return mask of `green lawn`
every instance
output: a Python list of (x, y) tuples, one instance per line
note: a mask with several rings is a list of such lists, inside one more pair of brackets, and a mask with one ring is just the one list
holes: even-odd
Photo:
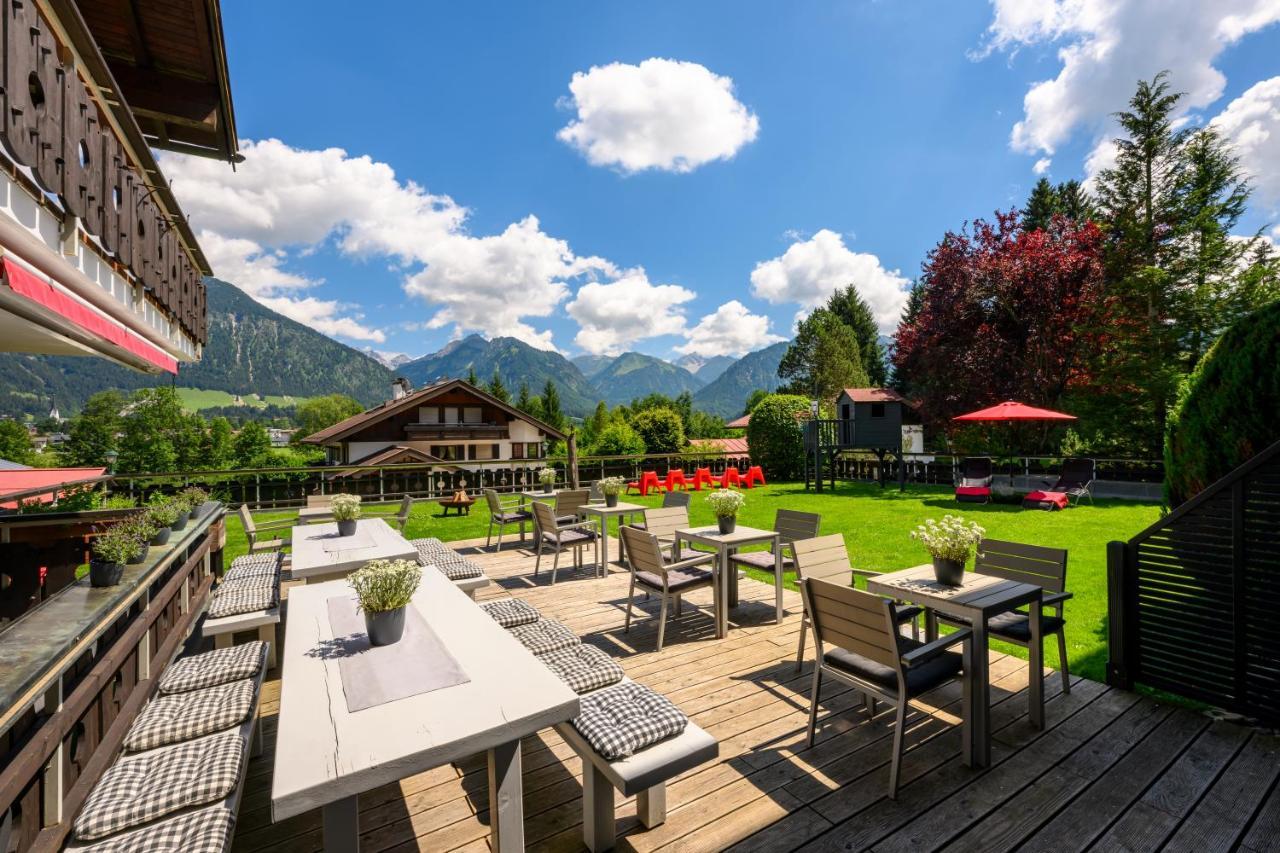
[[(995, 538), (1069, 549), (1068, 587), (1076, 596), (1067, 606), (1069, 659), (1074, 673), (1103, 681), (1106, 658), (1106, 542), (1129, 538), (1159, 518), (1159, 507), (1150, 504), (1105, 500), (1055, 513), (1023, 509), (1015, 504), (957, 505), (946, 488), (914, 486), (904, 493), (867, 484), (844, 484), (820, 494), (806, 491), (795, 483), (753, 489), (745, 493), (747, 501), (739, 520), (745, 525), (770, 528), (778, 507), (818, 513), (823, 516), (822, 533), (842, 533), (854, 566), (886, 572), (927, 562), (929, 557), (908, 534), (921, 521), (951, 512), (979, 522)], [(406, 531), (408, 538), (435, 536), (447, 542), (485, 536), (489, 511), (478, 501), (469, 516), (441, 518), (437, 504), (424, 502), (416, 506)], [(246, 544), (237, 518), (228, 516), (228, 560), (245, 552)], [(701, 494), (694, 493), (690, 517), (695, 524), (714, 524), (714, 519)], [(254, 514), (258, 521), (292, 518), (292, 512)], [(660, 497), (626, 499), (655, 506)], [(1002, 650), (1025, 657), (1025, 649), (1001, 646)], [(1056, 653), (1049, 649), (1046, 662), (1056, 666)], [(754, 574), (771, 583), (770, 575)]]

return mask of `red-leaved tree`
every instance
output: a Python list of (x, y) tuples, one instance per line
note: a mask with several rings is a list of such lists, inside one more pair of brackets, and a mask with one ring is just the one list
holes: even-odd
[(919, 402), (924, 419), (936, 428), (949, 428), (955, 415), (1010, 399), (1054, 409), (1071, 387), (1087, 381), (1091, 354), (1103, 344), (1105, 307), (1101, 232), (1095, 224), (1056, 218), (1049, 229), (1023, 231), (1018, 212), (997, 213), (994, 223), (979, 219), (959, 233), (948, 232), (923, 263), (919, 311), (904, 320), (897, 333), (894, 360), (897, 380)]

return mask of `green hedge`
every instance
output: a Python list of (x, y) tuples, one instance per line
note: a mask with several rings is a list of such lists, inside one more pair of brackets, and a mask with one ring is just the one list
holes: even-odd
[(1165, 445), (1165, 498), (1171, 507), (1179, 505), (1263, 449), (1280, 439), (1280, 302), (1274, 302), (1237, 323), (1218, 340), (1186, 381), (1169, 419)]
[(747, 435), (752, 461), (761, 465), (770, 479), (787, 480), (797, 479), (803, 471), (803, 439), (801, 423), (796, 417), (798, 413), (806, 413), (810, 407), (808, 399), (799, 395), (772, 394), (760, 401), (752, 411), (747, 430)]

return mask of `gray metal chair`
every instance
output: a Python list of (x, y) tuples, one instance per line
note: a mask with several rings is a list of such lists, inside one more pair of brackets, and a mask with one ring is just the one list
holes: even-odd
[[(666, 509), (677, 507), (681, 507), (687, 510), (691, 504), (691, 494), (684, 491), (674, 491), (664, 493), (661, 505), (661, 508)], [(647, 521), (639, 521), (626, 525), (638, 530), (647, 530)]]
[(544, 502), (535, 501), (532, 506), (537, 527), (537, 555), (535, 563), (535, 578), (538, 574), (544, 545), (548, 543), (555, 545), (555, 550), (551, 578), (552, 585), (556, 583), (559, 557), (562, 550), (567, 547), (574, 550), (575, 567), (582, 567), (582, 548), (591, 544), (595, 549), (595, 565), (599, 577), (602, 569), (600, 558), (600, 546), (598, 526), (595, 520), (564, 522), (556, 518), (553, 508)]
[[(854, 575), (873, 576), (881, 573), (853, 568), (849, 561), (842, 534), (829, 535), (794, 541), (794, 551), (797, 580), (814, 579), (850, 586)], [(912, 639), (919, 640), (919, 617), (923, 610), (921, 606), (896, 604), (894, 614), (898, 625), (910, 624), (912, 631)], [(811, 628), (807, 609), (803, 614), (797, 652), (796, 671), (801, 671), (803, 661), (807, 634)]]
[[(983, 538), (979, 544), (973, 571), (979, 574), (1040, 586), (1045, 591), (1042, 599), (1041, 638), (1056, 634), (1063, 693), (1071, 692), (1066, 649), (1064, 605), (1074, 594), (1065, 591), (1068, 554), (1067, 550)], [(1030, 642), (1030, 613), (1011, 610), (988, 619), (987, 630), (991, 637), (1026, 648)], [(964, 625), (961, 621), (938, 614), (938, 620), (952, 625)]]
[[(971, 631), (963, 628), (927, 644), (900, 636), (892, 601), (848, 586), (810, 577), (800, 582), (805, 608), (811, 621), (817, 656), (812, 689), (807, 744), (812, 749), (816, 732), (819, 693), (823, 676), (828, 674), (848, 684), (863, 694), (866, 709), (874, 719), (876, 698), (897, 706), (888, 797), (896, 800), (908, 705), (917, 697), (951, 681), (970, 677), (972, 648)], [(963, 645), (960, 653), (949, 650), (957, 644)]]
[[(795, 566), (793, 545), (796, 541), (817, 537), (822, 517), (818, 514), (779, 509), (775, 516), (774, 530), (779, 533), (779, 546), (782, 551), (782, 565), (784, 571)], [(731, 566), (744, 566), (771, 572), (776, 568), (773, 550), (757, 550), (731, 554), (729, 559)]]
[(623, 526), (620, 532), (625, 543), (631, 577), (624, 631), (629, 633), (635, 589), (638, 585), (648, 593), (659, 594), (661, 602), (656, 650), (662, 651), (670, 599), (674, 598), (676, 614), (680, 615), (682, 607), (682, 595), (695, 589), (707, 586), (714, 587), (714, 571), (700, 567), (714, 564), (714, 554), (701, 554), (681, 561), (669, 562), (657, 537), (650, 533)]
[(398, 531), (403, 534), (409, 518), (411, 514), (414, 501), (411, 496), (405, 495), (398, 508), (394, 514), (384, 513), (364, 513), (364, 517), (376, 518), (379, 517), (383, 518), (389, 523), (397, 527)]
[(558, 521), (565, 523), (579, 520), (581, 508), (590, 502), (590, 493), (589, 489), (562, 490), (555, 496), (554, 513)]
[(484, 494), (490, 513), (490, 518), (486, 543), (487, 548), (492, 538), (494, 525), (498, 527), (497, 551), (501, 550), (504, 531), (507, 526), (518, 525), (533, 521), (532, 514), (518, 505), (516, 501), (503, 502), (495, 490), (491, 489), (485, 489)]

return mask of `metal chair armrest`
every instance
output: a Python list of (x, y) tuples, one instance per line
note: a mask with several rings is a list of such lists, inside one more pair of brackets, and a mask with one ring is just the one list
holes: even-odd
[(586, 520), (568, 523), (557, 524), (556, 530), (561, 531), (582, 527), (598, 528), (598, 523), (594, 518)]
[(284, 519), (282, 520), (259, 523), (255, 522), (254, 527), (257, 532), (289, 528), (296, 526), (297, 520)]
[(956, 631), (908, 652), (901, 656), (901, 663), (907, 667), (931, 659), (952, 646), (960, 642), (968, 643), (973, 635), (969, 628), (961, 628)]
[(1044, 594), (1040, 603), (1044, 606), (1059, 604), (1074, 597), (1073, 592), (1064, 592)]
[(666, 564), (665, 568), (669, 571), (688, 568), (712, 562), (716, 558), (716, 553), (703, 553), (698, 556), (682, 559), (679, 561)]

